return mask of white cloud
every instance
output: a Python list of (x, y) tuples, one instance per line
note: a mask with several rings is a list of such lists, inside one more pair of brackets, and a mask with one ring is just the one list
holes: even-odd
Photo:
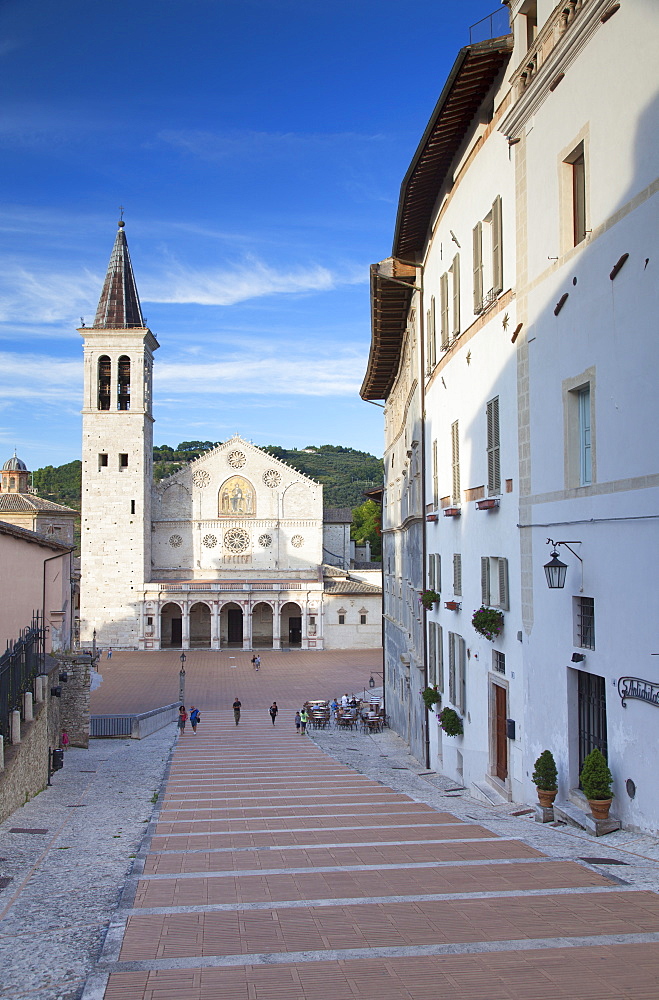
[(53, 402), (59, 401), (64, 407), (70, 404), (72, 396), (78, 399), (82, 390), (82, 363), (76, 360), (64, 360), (44, 354), (28, 353), (0, 352), (0, 395), (4, 400), (35, 399), (42, 401)]
[(198, 363), (161, 363), (154, 371), (156, 399), (161, 392), (184, 394), (223, 394), (317, 396), (353, 395), (358, 391), (361, 381), (358, 376), (362, 366), (344, 355), (327, 358), (312, 358), (301, 355), (290, 355), (284, 358), (278, 357), (256, 358), (245, 355), (244, 357)]
[(333, 150), (348, 147), (352, 149), (358, 144), (377, 142), (383, 139), (383, 135), (352, 132), (326, 133), (267, 132), (252, 130), (238, 130), (219, 133), (201, 130), (161, 130), (157, 138), (168, 144), (205, 160), (217, 161), (232, 157), (264, 157), (300, 155), (301, 150), (314, 150), (324, 155)]
[(70, 273), (57, 272), (38, 264), (13, 265), (5, 261), (1, 263), (2, 283), (0, 290), (0, 322), (10, 322), (53, 323), (95, 310), (95, 304), (98, 299), (102, 285), (103, 278), (86, 270)]

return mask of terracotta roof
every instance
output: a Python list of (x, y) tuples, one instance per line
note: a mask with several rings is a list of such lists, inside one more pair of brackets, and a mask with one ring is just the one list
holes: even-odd
[(124, 224), (121, 220), (111, 255), (93, 326), (102, 329), (124, 329), (145, 327), (124, 230)]
[(402, 184), (392, 253), (394, 257), (410, 260), (423, 251), (436, 200), (450, 168), (479, 107), (497, 78), (510, 59), (513, 43), (512, 34), (467, 46), (460, 50)]
[(0, 520), (0, 535), (4, 535), (9, 536), (61, 552), (72, 552), (74, 547), (47, 537), (39, 533), (24, 529)]
[(14, 493), (0, 493), (0, 512), (28, 512), (32, 513), (37, 512), (68, 514), (73, 514), (78, 515), (77, 511), (67, 506), (61, 505), (37, 496)]
[(324, 579), (324, 592), (330, 594), (349, 594), (353, 593), (358, 594), (381, 594), (383, 588), (359, 581), (334, 579)]
[(352, 512), (350, 508), (334, 508), (326, 507), (323, 512), (323, 519), (324, 523), (352, 523)]

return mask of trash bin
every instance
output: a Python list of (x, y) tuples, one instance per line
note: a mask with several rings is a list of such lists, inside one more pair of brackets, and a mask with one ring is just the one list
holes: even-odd
[(52, 772), (61, 769), (63, 767), (64, 759), (64, 750), (61, 748), (57, 748), (52, 750), (51, 763), (51, 768)]

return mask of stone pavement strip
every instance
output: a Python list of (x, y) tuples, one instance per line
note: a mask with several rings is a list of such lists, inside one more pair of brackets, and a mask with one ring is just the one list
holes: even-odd
[[(612, 874), (606, 864), (585, 863), (581, 856), (633, 857), (594, 841), (568, 837), (463, 799), (451, 800), (450, 784), (423, 773), (417, 762), (392, 764), (392, 740), (320, 733), (317, 741), (297, 734), (285, 723), (272, 728), (261, 713), (246, 711), (239, 726), (208, 711), (197, 735), (186, 732), (174, 749), (166, 789), (112, 921), (99, 961), (85, 988), (83, 1000), (438, 1000), (451, 997), (478, 1000), (606, 1000), (657, 1000), (659, 996), (659, 895), (652, 889), (656, 872), (632, 882)], [(358, 753), (361, 774), (338, 758)], [(659, 867), (645, 857), (639, 864)]]

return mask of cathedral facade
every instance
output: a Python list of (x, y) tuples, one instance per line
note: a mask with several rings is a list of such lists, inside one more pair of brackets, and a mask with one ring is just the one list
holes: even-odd
[(153, 484), (153, 430), (152, 397), (153, 355), (159, 344), (144, 322), (123, 227), (120, 222), (94, 324), (79, 331), (84, 339), (84, 377), (80, 635), (83, 646), (95, 642), (104, 647), (153, 650), (168, 648), (310, 649), (373, 647), (381, 645), (381, 587), (371, 574), (350, 572), (350, 550), (336, 552), (340, 511), (323, 511), (323, 486), (236, 435), (161, 482)]

